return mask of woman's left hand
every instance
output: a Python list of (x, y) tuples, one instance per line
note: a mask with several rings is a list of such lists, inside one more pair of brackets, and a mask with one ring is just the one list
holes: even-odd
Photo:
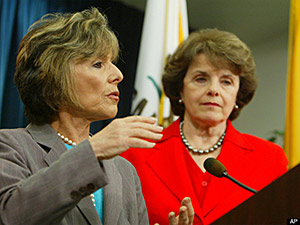
[[(179, 215), (176, 216), (174, 212), (170, 212), (168, 217), (169, 219), (169, 225), (191, 225), (193, 224), (194, 216), (194, 210), (192, 205), (191, 200), (189, 197), (185, 197), (182, 201), (181, 203), (181, 207), (179, 209)], [(159, 225), (157, 222), (155, 225)]]

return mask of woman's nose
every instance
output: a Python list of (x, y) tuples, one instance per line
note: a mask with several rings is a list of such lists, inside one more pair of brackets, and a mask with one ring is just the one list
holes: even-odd
[(219, 94), (219, 88), (217, 83), (213, 82), (209, 85), (207, 94), (210, 96), (217, 97), (215, 96), (219, 96), (220, 92)]
[(111, 75), (109, 79), (110, 82), (118, 84), (119, 83), (123, 80), (123, 75), (116, 65), (115, 66), (112, 62), (111, 67)]

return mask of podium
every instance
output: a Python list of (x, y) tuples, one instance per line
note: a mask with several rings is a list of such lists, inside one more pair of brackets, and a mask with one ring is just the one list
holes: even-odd
[(293, 168), (250, 198), (211, 224), (216, 225), (255, 225), (261, 225), (270, 224), (275, 225), (300, 224), (300, 164)]

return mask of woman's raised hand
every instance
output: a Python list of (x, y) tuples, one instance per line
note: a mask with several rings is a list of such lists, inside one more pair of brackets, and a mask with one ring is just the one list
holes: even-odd
[(135, 148), (151, 148), (155, 146), (155, 143), (151, 142), (151, 140), (159, 140), (163, 137), (161, 133), (163, 129), (161, 126), (156, 125), (156, 119), (152, 117), (135, 116), (131, 116), (125, 118), (113, 120), (111, 123), (91, 138), (89, 140), (94, 151), (98, 159), (108, 159), (120, 154), (121, 153), (132, 147)]
[[(169, 221), (169, 225), (191, 225), (193, 224), (194, 216), (194, 210), (192, 205), (191, 200), (189, 197), (185, 197), (182, 201), (179, 210), (179, 214), (176, 216), (174, 212), (170, 212), (168, 216)], [(155, 225), (159, 225), (157, 222)]]

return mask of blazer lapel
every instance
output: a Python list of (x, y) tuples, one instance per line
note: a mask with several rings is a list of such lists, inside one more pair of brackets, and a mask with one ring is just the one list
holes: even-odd
[[(67, 151), (67, 149), (64, 144), (58, 136), (54, 129), (48, 124), (40, 126), (29, 124), (26, 129), (27, 129), (35, 141), (41, 145), (48, 153), (44, 158), (44, 160), (49, 167), (53, 162), (59, 159), (60, 155)], [(91, 198), (88, 196), (80, 200), (80, 201), (76, 206), (79, 210), (89, 222), (90, 224), (94, 225), (98, 224), (102, 224), (97, 212), (92, 202)]]
[[(197, 198), (192, 185), (189, 174), (187, 170), (186, 163), (184, 158), (183, 149), (183, 145), (179, 142), (177, 143), (175, 138), (172, 146), (168, 146), (168, 142), (160, 143), (160, 150), (153, 154), (146, 162), (153, 171), (169, 189), (179, 202), (185, 197), (190, 197), (193, 199)], [(198, 202), (193, 202), (193, 206), (195, 211), (196, 216), (197, 216), (202, 220), (203, 216)]]
[[(230, 171), (240, 171), (240, 168), (247, 167), (248, 170), (256, 170), (250, 165), (244, 165), (244, 162), (249, 162), (251, 155), (253, 151), (253, 145), (246, 140), (237, 130), (235, 130), (230, 121), (228, 121), (226, 134), (220, 155), (216, 158), (226, 167), (228, 174), (239, 180), (237, 176), (236, 178)], [(231, 181), (225, 178), (219, 178), (212, 176), (209, 185), (209, 187), (206, 193), (203, 202), (203, 206), (206, 208), (203, 208), (204, 216), (208, 215), (210, 211), (214, 210), (222, 212), (222, 208), (228, 208), (228, 206), (223, 206), (225, 201), (229, 206), (230, 202), (237, 202), (236, 196), (240, 197), (242, 195), (250, 197), (252, 194), (238, 186)], [(241, 192), (243, 194), (236, 194)], [(227, 199), (226, 201), (223, 199)]]
[(98, 224), (98, 225), (102, 224), (99, 216), (91, 200), (90, 196), (88, 196), (84, 198), (80, 200), (80, 201), (77, 205), (78, 208), (89, 222), (91, 225), (95, 225)]
[(27, 129), (33, 138), (37, 143), (41, 145), (41, 146), (47, 153), (47, 154), (44, 158), (44, 159), (48, 166), (50, 165), (57, 160), (60, 156), (62, 154), (67, 150), (63, 143), (58, 136), (54, 129), (48, 124), (47, 124), (40, 126), (29, 124), (26, 129)]
[(118, 224), (118, 222), (120, 215), (122, 207), (122, 179), (117, 169), (113, 163), (113, 159), (111, 160), (104, 160), (103, 162), (104, 166), (106, 169), (107, 177), (112, 178), (108, 180), (110, 181), (109, 182), (104, 188), (104, 217), (103, 215), (104, 224), (114, 224), (114, 225)]

